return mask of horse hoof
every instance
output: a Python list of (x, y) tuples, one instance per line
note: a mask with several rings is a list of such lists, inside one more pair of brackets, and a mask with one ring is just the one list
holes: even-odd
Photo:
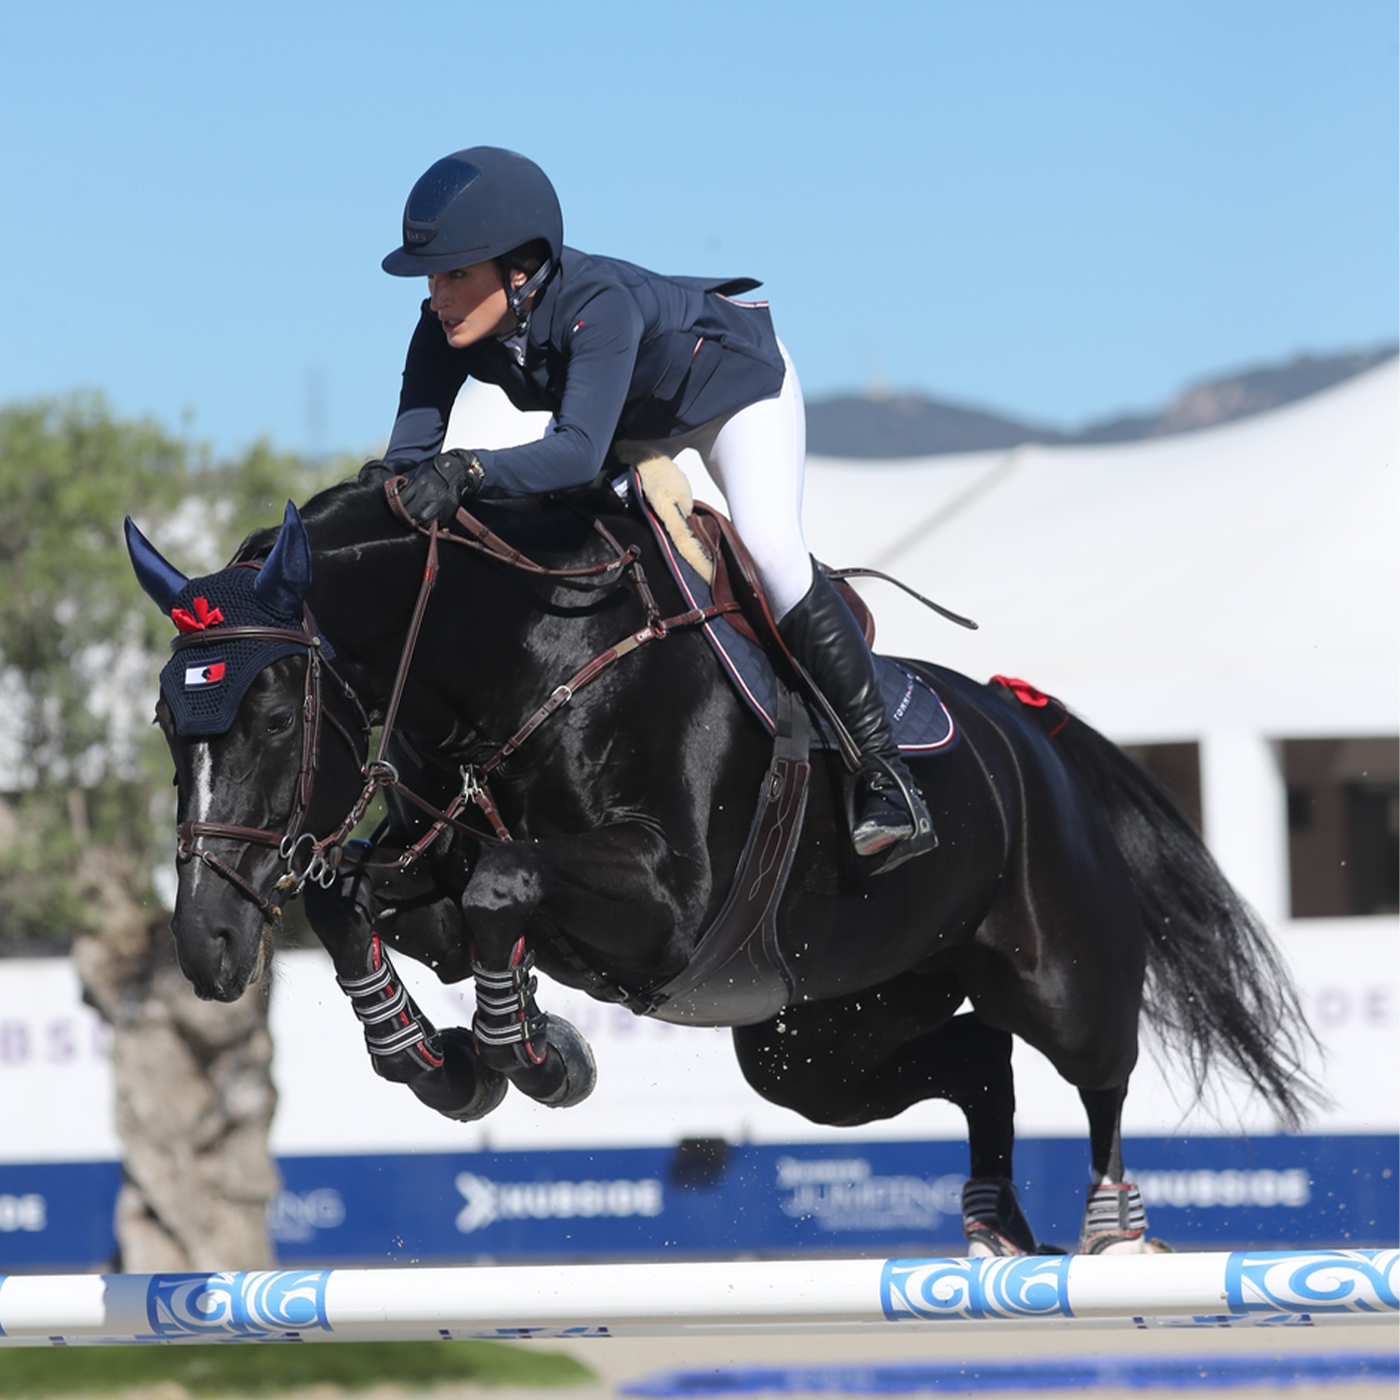
[(1011, 1257), (1020, 1256), (1025, 1252), (1014, 1247), (1007, 1241), (989, 1231), (978, 1231), (968, 1236), (967, 1258)]
[(546, 1106), (556, 1108), (570, 1107), (586, 1099), (593, 1091), (597, 1078), (596, 1062), (590, 1046), (572, 1024), (560, 1017), (550, 1014), (547, 1019), (546, 1041), (562, 1061), (565, 1073), (563, 1081), (552, 1093), (537, 1100)]
[(460, 1091), (463, 1085), (468, 1086), (466, 1101), (458, 1101), (458, 1093), (454, 1092), (452, 1098), (430, 1104), (439, 1112), (455, 1121), (470, 1122), (484, 1117), (498, 1107), (506, 1095), (509, 1084), (507, 1076), (483, 1063), (476, 1051), (471, 1032), (457, 1027), (448, 1027), (439, 1032), (438, 1037), (443, 1053), (443, 1083), (454, 1091)]
[(1138, 1185), (1131, 1182), (1102, 1182), (1089, 1188), (1078, 1251), (1085, 1255), (1110, 1254), (1141, 1254), (1150, 1252), (1146, 1234), (1148, 1221)]
[(1037, 1253), (1037, 1245), (1034, 1234), (1020, 1204), (1018, 1191), (1014, 1182), (1006, 1178), (972, 1178), (965, 1183), (962, 1195), (962, 1216), (969, 1257), (1010, 1257)]
[(1149, 1252), (1148, 1243), (1143, 1236), (1126, 1237), (1115, 1234), (1106, 1234), (1093, 1237), (1081, 1242), (1080, 1253), (1086, 1255), (1141, 1255)]

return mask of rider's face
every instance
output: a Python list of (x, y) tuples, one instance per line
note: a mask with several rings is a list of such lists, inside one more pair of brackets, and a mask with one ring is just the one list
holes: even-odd
[(507, 334), (514, 328), (499, 267), (493, 260), (429, 276), (430, 307), (438, 316), (448, 343), (455, 348), (465, 348), (489, 336)]

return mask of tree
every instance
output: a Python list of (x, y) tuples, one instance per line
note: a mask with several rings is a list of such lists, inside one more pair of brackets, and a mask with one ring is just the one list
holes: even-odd
[(173, 820), (169, 757), (149, 720), (171, 631), (134, 582), (120, 527), (127, 512), (190, 572), (216, 568), (250, 527), (276, 519), (287, 496), (299, 499), (344, 470), (344, 462), (319, 469), (261, 445), (225, 465), (148, 421), (119, 421), (99, 396), (84, 395), (0, 409), (0, 687), (6, 721), (0, 728), (0, 772), (7, 795), (0, 807), (0, 951), (72, 950), (87, 999), (112, 1026), (117, 1125), (126, 1171), (115, 1223), (123, 1267), (137, 1271), (261, 1267), (271, 1263), (264, 1208), (279, 1184), (267, 1141), (275, 1102), (265, 990), (230, 1006), (199, 1003), (177, 970), (155, 873), (170, 862)]

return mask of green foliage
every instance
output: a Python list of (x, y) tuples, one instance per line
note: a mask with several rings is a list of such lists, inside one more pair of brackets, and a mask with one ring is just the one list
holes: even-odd
[(203, 450), (148, 421), (120, 421), (97, 394), (23, 403), (0, 410), (0, 760), (8, 800), (0, 810), (0, 948), (68, 937), (101, 918), (101, 904), (80, 873), (99, 850), (104, 880), (116, 877), (132, 898), (155, 907), (150, 873), (170, 852), (172, 814), (168, 756), (149, 722), (171, 629), (135, 583), (121, 528), (128, 512), (176, 565), (193, 574), (219, 566), (251, 528), (277, 522), (286, 498), (301, 499), (352, 469), (345, 460), (315, 466), (259, 443), (232, 463), (212, 463)]
[(269, 1396), (308, 1386), (334, 1386), (355, 1390), (388, 1384), (407, 1389), (447, 1383), (517, 1387), (582, 1386), (595, 1380), (588, 1370), (566, 1355), (484, 1341), (311, 1344), (185, 1345), (114, 1348), (0, 1348), (0, 1396), (76, 1395), (120, 1391), (148, 1393), (153, 1386), (174, 1384), (195, 1395)]
[(326, 486), (354, 475), (362, 462), (359, 457), (338, 456), (315, 463), (294, 454), (274, 452), (267, 443), (258, 442), (239, 459), (216, 468), (210, 485), (227, 513), (227, 556), (251, 530), (280, 523), (288, 499), (301, 503)]

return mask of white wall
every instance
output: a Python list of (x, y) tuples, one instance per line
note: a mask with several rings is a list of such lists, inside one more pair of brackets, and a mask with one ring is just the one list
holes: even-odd
[[(542, 982), (541, 1004), (575, 1021), (594, 1046), (601, 1076), (595, 1096), (572, 1110), (545, 1110), (512, 1093), (498, 1112), (479, 1124), (455, 1124), (422, 1107), (407, 1090), (374, 1077), (356, 1022), (322, 953), (302, 950), (279, 958), (272, 1008), (279, 1104), (272, 1137), (278, 1153), (300, 1154), (672, 1144), (684, 1135), (768, 1142), (839, 1140), (850, 1133), (818, 1127), (760, 1100), (741, 1079), (726, 1033), (642, 1020), (619, 1008)], [(72, 966), (66, 959), (0, 960), (0, 1161), (79, 1161), (117, 1158), (105, 1033), (94, 1012), (83, 1006)], [(1385, 918), (1286, 925), (1279, 937), (1328, 1056), (1321, 1076), (1337, 1103), (1310, 1127), (1317, 1132), (1396, 1132), (1400, 1125), (1392, 1072), (1400, 1053), (1400, 922)], [(1129, 1097), (1123, 1125), (1129, 1134), (1156, 1136), (1176, 1131), (1269, 1133), (1274, 1127), (1269, 1115), (1232, 1092), (1219, 1104), (1223, 1117), (1185, 1108), (1181, 1074), (1160, 1066), (1147, 1045)], [(1083, 1116), (1076, 1095), (1034, 1051), (1017, 1046), (1018, 1130), (1024, 1136), (1084, 1136)], [(948, 1104), (919, 1105), (894, 1121), (854, 1130), (865, 1139), (963, 1138), (963, 1119)], [(471, 1008), (459, 988), (443, 988), (405, 960), (399, 961), (423, 1007), (440, 1024), (468, 1024)]]

